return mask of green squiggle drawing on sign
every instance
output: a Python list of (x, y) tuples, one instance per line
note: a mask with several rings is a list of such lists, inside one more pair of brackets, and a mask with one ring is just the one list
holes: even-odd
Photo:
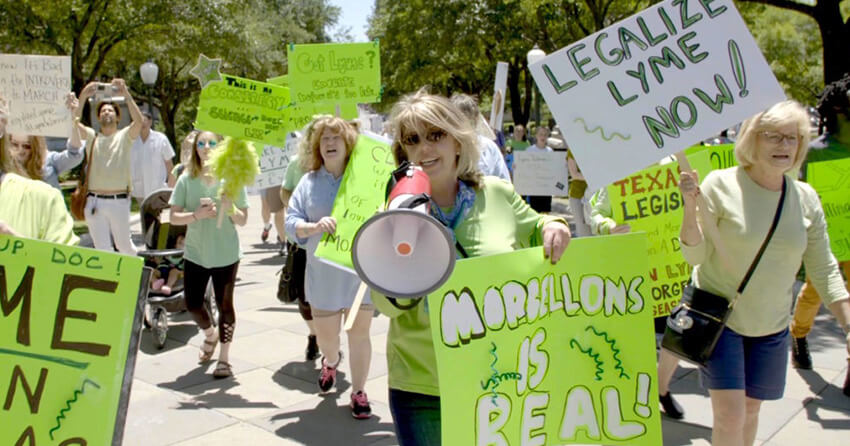
[(577, 349), (590, 357), (594, 360), (596, 365), (595, 380), (600, 382), (603, 376), (601, 376), (604, 371), (602, 367), (603, 363), (599, 358), (599, 353), (594, 353), (592, 348), (583, 349), (576, 339), (570, 339), (570, 346)]
[(602, 337), (610, 346), (613, 353), (613, 358), (615, 362), (614, 366), (615, 370), (619, 370), (619, 377), (622, 378), (630, 379), (625, 370), (622, 366), (622, 362), (618, 356), (621, 351), (616, 347), (616, 343), (614, 339), (610, 339), (607, 332), (603, 331), (600, 332), (596, 330), (596, 328), (592, 326), (588, 326), (585, 331), (592, 331), (596, 335)]
[(607, 142), (613, 141), (614, 137), (618, 137), (623, 140), (627, 141), (631, 139), (631, 136), (627, 135), (623, 135), (618, 132), (612, 132), (610, 137), (605, 134), (601, 126), (598, 126), (592, 129), (589, 128), (587, 124), (583, 118), (579, 117), (574, 120), (574, 122), (580, 122), (583, 126), (586, 133), (590, 134), (594, 133), (598, 130), (601, 138)]
[(66, 401), (66, 407), (60, 410), (60, 412), (56, 419), (57, 425), (49, 430), (49, 435), (52, 441), (54, 437), (53, 433), (60, 428), (61, 424), (61, 419), (65, 419), (65, 413), (71, 410), (71, 403), (77, 402), (78, 395), (85, 393), (86, 384), (90, 384), (99, 390), (100, 385), (89, 379), (85, 379), (83, 383), (79, 389), (74, 391), (72, 398)]

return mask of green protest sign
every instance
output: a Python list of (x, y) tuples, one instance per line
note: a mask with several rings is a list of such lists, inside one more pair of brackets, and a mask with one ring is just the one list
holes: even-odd
[(606, 255), (602, 253), (637, 253), (646, 251), (646, 234), (627, 235), (574, 239), (558, 265), (551, 265), (539, 247), (504, 254), (459, 260), (451, 277), (440, 289), (427, 297), (439, 377), (443, 445), (589, 444), (658, 446), (663, 442), (657, 402), (655, 338), (643, 275), (648, 267), (644, 255)]
[(289, 87), (289, 79), (288, 75), (280, 75), (282, 76), (277, 76), (272, 78), (268, 78), (265, 82), (273, 84), (283, 87)]
[(357, 231), (363, 223), (384, 205), (386, 184), (395, 166), (394, 160), (390, 149), (390, 141), (373, 134), (361, 134), (352, 152), (335, 199), (331, 215), (337, 222), (335, 234), (331, 235), (325, 233), (315, 253), (316, 256), (353, 270), (351, 255), (352, 242)]
[(737, 159), (735, 158), (734, 151), (734, 144), (721, 144), (717, 145), (707, 146), (712, 169), (717, 170), (733, 167), (738, 165)]
[(809, 163), (807, 169), (807, 181), (819, 194), (826, 219), (829, 237), (832, 251), (838, 261), (850, 261), (850, 157), (836, 160)]
[[(316, 115), (336, 115), (337, 109), (336, 105), (332, 104), (298, 104), (289, 106), (285, 111), (284, 120), (284, 128), (288, 131), (293, 131), (300, 130), (313, 120)], [(339, 104), (340, 116), (344, 119), (354, 119), (358, 117), (358, 112), (356, 103), (343, 103)]]
[(284, 109), (290, 102), (290, 96), (287, 88), (268, 83), (222, 74), (222, 80), (208, 83), (201, 91), (195, 127), (199, 129), (213, 131), (229, 136), (281, 147), (285, 145), (286, 131), (284, 127)]
[(116, 445), (121, 443), (141, 323), (143, 301), (139, 298), (143, 263), (142, 258), (0, 235), (0, 299), (3, 305), (0, 329), (0, 381), (5, 402), (0, 444), (7, 445)]
[(287, 55), (289, 62), (289, 80), (293, 93), (293, 100), (296, 104), (339, 103), (351, 102), (356, 103), (368, 103), (379, 102), (381, 97), (380, 60), (380, 48), (377, 40), (369, 43), (318, 44), (289, 45)]
[[(654, 317), (666, 316), (677, 305), (684, 287), (689, 280), (691, 268), (680, 253), (679, 234), (683, 215), (681, 194), (678, 188), (678, 163), (672, 163), (650, 167), (611, 184), (607, 188), (614, 220), (619, 224), (629, 224), (631, 232), (644, 231), (648, 234), (648, 251), (649, 269), (644, 273)], [(693, 169), (698, 171), (700, 178), (704, 178), (712, 170), (708, 151), (700, 147), (695, 150), (689, 150), (688, 159)]]

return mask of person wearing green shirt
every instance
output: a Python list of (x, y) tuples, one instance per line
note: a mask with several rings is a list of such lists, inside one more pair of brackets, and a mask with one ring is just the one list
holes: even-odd
[(526, 139), (526, 132), (525, 127), (521, 124), (517, 124), (514, 128), (511, 138), (508, 140), (507, 145), (511, 147), (511, 151), (522, 151), (529, 147), (530, 143)]
[[(807, 158), (807, 163), (850, 158), (850, 86), (850, 72), (841, 79), (826, 86), (820, 98), (817, 108), (821, 118), (821, 126), (825, 131), (821, 137), (811, 143)], [(807, 274), (806, 281), (798, 294), (794, 312), (790, 327), (792, 338), (792, 363), (795, 368), (811, 369), (813, 365), (806, 337), (810, 331), (821, 305), (821, 298)], [(848, 368), (843, 387), (843, 393), (850, 398), (850, 368)], [(850, 261), (839, 262), (846, 280), (850, 279)], [(803, 167), (802, 172), (807, 172)]]
[[(450, 228), (459, 245), (458, 254), (472, 257), (507, 252), (520, 248), (543, 245), (542, 254), (555, 263), (561, 258), (570, 240), (569, 228), (563, 219), (540, 215), (528, 206), (514, 190), (510, 183), (498, 178), (484, 177), (478, 169), (478, 153), (475, 131), (457, 108), (447, 98), (420, 91), (405, 97), (393, 107), (389, 130), (393, 137), (392, 150), (397, 165), (407, 161), (421, 167), (430, 178), (432, 193), (431, 215)], [(435, 355), (427, 309), (424, 303), (418, 303), (411, 309), (373, 291), (372, 298), (377, 308), (392, 319), (387, 339), (387, 358), (389, 374), (389, 403), (400, 446), (439, 445), (441, 437), (440, 396)]]
[[(238, 197), (218, 196), (221, 182), (213, 177), (205, 163), (208, 158), (208, 152), (221, 142), (221, 135), (205, 131), (197, 134), (193, 146), (192, 158), (187, 170), (178, 179), (170, 199), (170, 220), (173, 225), (187, 225), (184, 253), (184, 283), (186, 304), (193, 318), (206, 336), (198, 358), (202, 362), (210, 360), (219, 341), (221, 345), (217, 364), (213, 373), (216, 378), (232, 377), (229, 353), (235, 325), (233, 294), (239, 262), (242, 254), (235, 225), (244, 226), (247, 220), (247, 195), (243, 187)], [(207, 284), (211, 278), (219, 314), (218, 335), (203, 304)], [(218, 226), (217, 217), (219, 209), (222, 213), (234, 208), (233, 213)]]

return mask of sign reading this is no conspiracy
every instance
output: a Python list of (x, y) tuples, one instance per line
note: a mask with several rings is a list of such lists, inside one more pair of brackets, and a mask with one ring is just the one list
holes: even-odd
[(612, 182), (739, 122), (785, 98), (781, 88), (731, 0), (667, 0), (553, 53), (530, 67), (535, 80), (574, 152), (576, 159), (592, 189)]

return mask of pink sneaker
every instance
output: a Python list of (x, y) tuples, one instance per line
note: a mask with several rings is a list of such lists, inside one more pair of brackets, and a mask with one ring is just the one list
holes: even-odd
[(326, 359), (322, 358), (322, 367), (318, 379), (318, 385), (320, 389), (320, 393), (325, 393), (329, 392), (335, 383), (336, 372), (336, 368), (342, 360), (342, 352), (340, 352), (336, 366), (332, 367), (328, 365)]
[(368, 401), (367, 395), (363, 391), (359, 391), (351, 394), (351, 400), (350, 405), (352, 416), (356, 419), (368, 419), (371, 415), (371, 408)]

